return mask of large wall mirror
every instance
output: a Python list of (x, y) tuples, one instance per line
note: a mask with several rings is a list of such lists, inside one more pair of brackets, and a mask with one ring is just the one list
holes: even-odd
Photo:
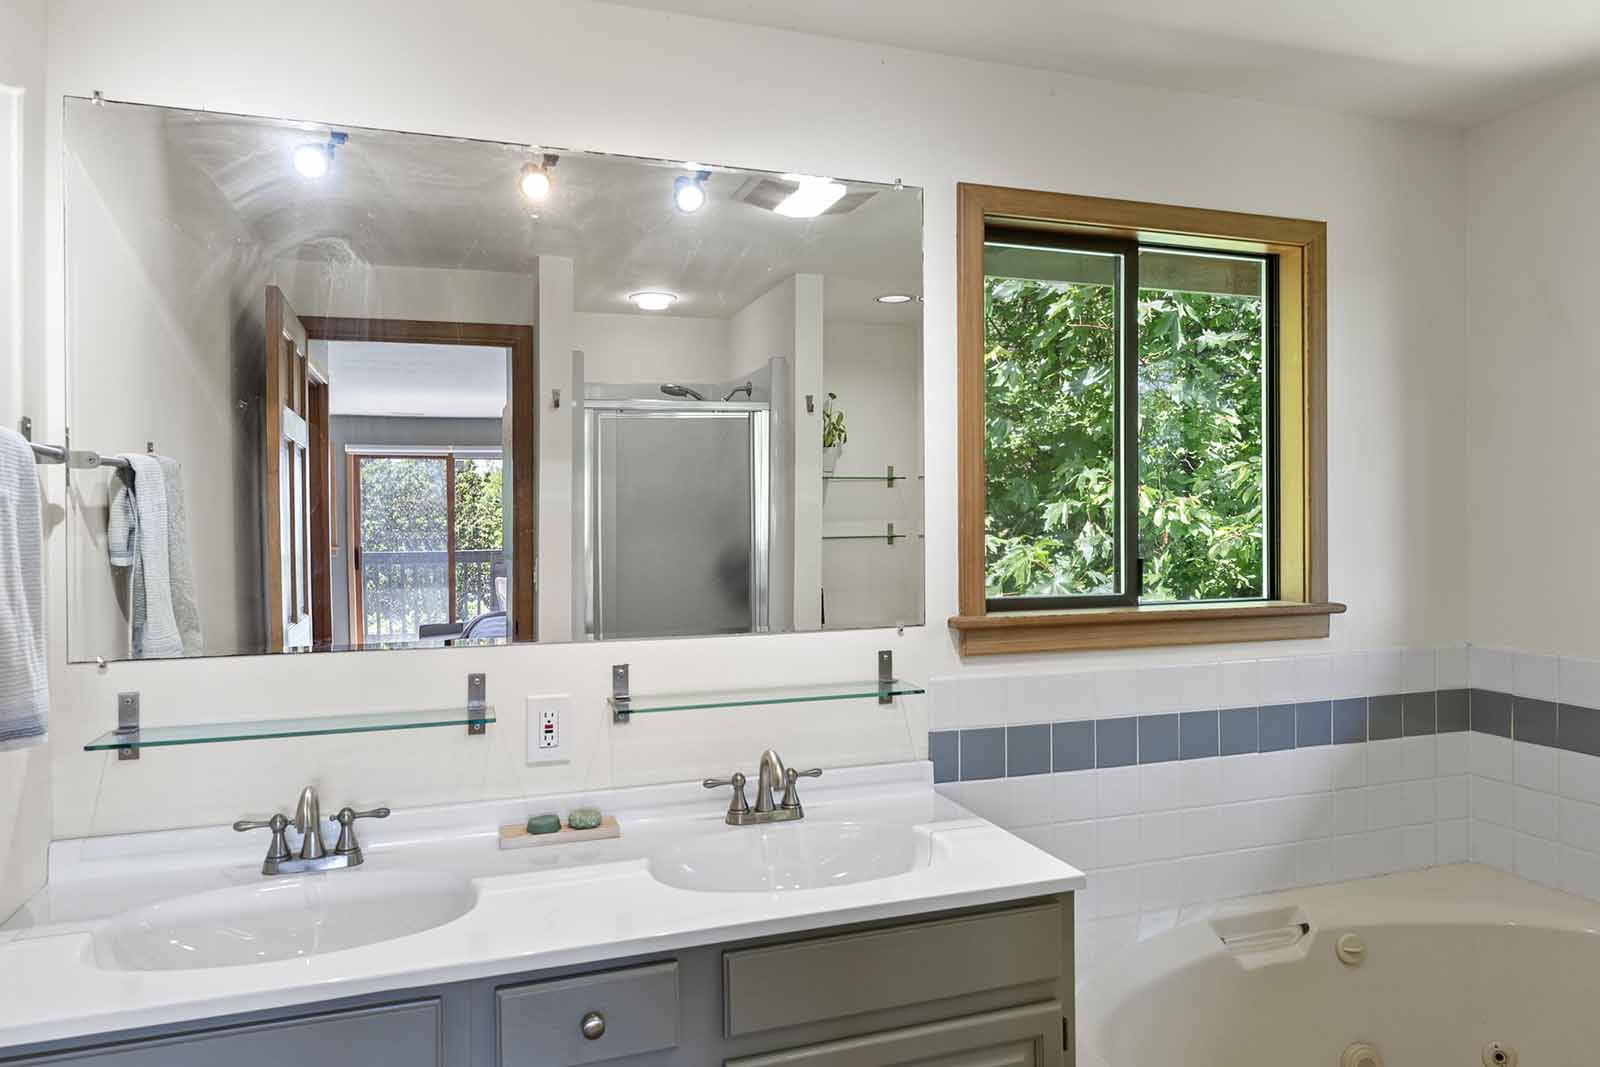
[(68, 98), (65, 125), (69, 476), (69, 650), (74, 661), (818, 630), (921, 623), (923, 616), (922, 193), (905, 186)]

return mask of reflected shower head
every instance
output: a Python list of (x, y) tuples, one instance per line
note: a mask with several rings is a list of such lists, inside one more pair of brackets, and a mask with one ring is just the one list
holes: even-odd
[(682, 398), (692, 398), (699, 401), (705, 401), (706, 397), (694, 389), (673, 383), (665, 383), (660, 388), (661, 392), (670, 396)]
[(752, 382), (748, 381), (742, 385), (731, 390), (722, 398), (724, 402), (731, 400), (734, 396), (742, 392), (744, 393), (747, 399), (753, 399), (753, 386)]

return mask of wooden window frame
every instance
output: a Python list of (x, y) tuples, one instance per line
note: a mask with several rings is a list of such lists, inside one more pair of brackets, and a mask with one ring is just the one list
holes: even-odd
[[(998, 654), (1317, 638), (1329, 636), (1331, 615), (1344, 612), (1346, 606), (1328, 601), (1326, 473), (1326, 226), (1325, 222), (962, 183), (957, 191), (959, 614), (948, 619), (964, 655)], [(990, 225), (1207, 250), (1272, 255), (1277, 261), (1277, 434), (1276, 438), (1278, 550), (1275, 573), (1277, 600), (990, 612), (986, 604), (984, 424), (985, 387), (984, 260), (985, 232)]]

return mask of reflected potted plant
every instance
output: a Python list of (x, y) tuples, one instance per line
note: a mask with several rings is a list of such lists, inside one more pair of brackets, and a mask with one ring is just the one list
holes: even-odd
[(833, 406), (838, 397), (835, 393), (829, 392), (823, 408), (822, 432), (823, 458), (823, 474), (828, 475), (834, 474), (843, 446), (847, 440), (847, 432), (844, 413)]

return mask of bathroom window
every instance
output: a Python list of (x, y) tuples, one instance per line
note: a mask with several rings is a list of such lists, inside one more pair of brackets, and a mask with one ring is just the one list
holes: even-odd
[(1329, 615), (1343, 608), (1326, 602), (1323, 433), (1323, 223), (962, 185), (960, 192), (961, 614), (951, 620), (967, 653), (1327, 636)]

